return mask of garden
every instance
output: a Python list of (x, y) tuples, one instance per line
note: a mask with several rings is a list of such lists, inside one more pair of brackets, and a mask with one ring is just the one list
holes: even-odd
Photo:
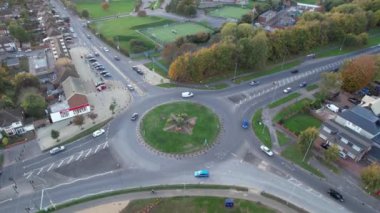
[(146, 143), (152, 147), (162, 152), (182, 154), (199, 151), (213, 144), (220, 130), (220, 125), (218, 117), (209, 109), (202, 105), (189, 102), (175, 102), (156, 107), (145, 115), (142, 120), (140, 127), (141, 133)]

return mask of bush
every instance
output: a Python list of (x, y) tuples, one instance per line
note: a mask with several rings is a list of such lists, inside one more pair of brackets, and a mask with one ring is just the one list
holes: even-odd
[(53, 129), (52, 131), (51, 129), (51, 136), (53, 139), (57, 139), (58, 138), (60, 134), (59, 131)]
[(2, 142), (3, 145), (6, 146), (8, 145), (9, 141), (10, 140), (6, 137), (3, 137)]
[(138, 11), (137, 15), (140, 17), (145, 17), (147, 14), (145, 10), (141, 10), (139, 11)]
[(192, 35), (188, 35), (187, 34), (186, 39), (188, 42), (197, 43), (205, 43), (209, 40), (211, 36), (210, 37), (210, 33), (203, 32), (199, 32), (199, 33)]
[(135, 39), (131, 39), (129, 43), (131, 51), (135, 53), (143, 52), (148, 50), (150, 49), (143, 41)]
[(82, 17), (87, 19), (88, 17), (89, 19), (89, 14), (88, 10), (82, 10), (81, 15)]

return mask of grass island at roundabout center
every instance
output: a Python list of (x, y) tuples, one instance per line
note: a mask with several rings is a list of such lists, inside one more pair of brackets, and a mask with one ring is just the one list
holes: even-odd
[(174, 102), (158, 106), (147, 113), (143, 118), (140, 127), (141, 134), (145, 142), (153, 148), (161, 152), (173, 154), (183, 154), (192, 153), (203, 150), (213, 144), (215, 141), (220, 129), (220, 124), (217, 115), (208, 108), (202, 105), (190, 102)]

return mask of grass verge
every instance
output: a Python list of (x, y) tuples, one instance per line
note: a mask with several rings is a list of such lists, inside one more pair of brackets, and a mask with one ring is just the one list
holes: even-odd
[(262, 118), (262, 109), (260, 109), (255, 112), (255, 113), (252, 120), (252, 127), (255, 134), (263, 144), (269, 148), (272, 148), (272, 143), (269, 130), (267, 126), (263, 123)]
[(325, 166), (331, 171), (337, 174), (341, 173), (340, 172), (339, 168), (338, 168), (331, 163), (328, 162), (323, 158), (317, 155), (313, 156), (323, 165)]
[(280, 146), (283, 146), (289, 143), (290, 139), (286, 136), (287, 135), (279, 131), (276, 131), (278, 142)]
[(321, 121), (319, 120), (307, 113), (299, 113), (297, 114), (292, 116), (286, 119), (284, 119), (283, 124), (284, 127), (292, 132), (297, 135), (301, 132), (310, 127), (314, 127), (318, 129), (321, 125)]
[(267, 106), (271, 109), (274, 108), (288, 102), (299, 97), (300, 96), (302, 95), (299, 93), (293, 93), (280, 99), (274, 102), (273, 102)]
[(297, 206), (284, 200), (283, 199), (269, 193), (263, 191), (263, 192), (259, 193), (263, 196), (276, 201), (283, 204), (288, 206), (288, 207), (293, 209), (300, 213), (308, 213), (308, 211), (304, 210), (304, 209)]
[(149, 62), (143, 65), (145, 66), (151, 70), (164, 77), (167, 78), (167, 72), (161, 68), (162, 67), (156, 65), (152, 62)]
[(307, 91), (311, 91), (317, 89), (319, 86), (316, 84), (310, 84), (312, 85), (308, 85), (306, 88)]
[(297, 144), (291, 144), (285, 148), (281, 154), (283, 157), (291, 161), (301, 167), (309, 171), (317, 176), (324, 178), (325, 176), (318, 170), (307, 163), (308, 161), (309, 156), (308, 155), (304, 162), (302, 160), (304, 156), (304, 153), (301, 153), (297, 146)]
[[(144, 192), (144, 191), (148, 192), (152, 190), (153, 189), (157, 191), (158, 190), (183, 189), (185, 185), (182, 184), (178, 185), (162, 185), (150, 187), (144, 187), (128, 189), (124, 189), (115, 191), (107, 192), (89, 196), (73, 200), (60, 204), (56, 205), (54, 209), (52, 208), (48, 208), (47, 211), (40, 210), (39, 213), (48, 212), (52, 212), (69, 207), (75, 205), (86, 202), (103, 198), (118, 195), (131, 193), (138, 192)], [(236, 186), (218, 185), (212, 185), (188, 184), (190, 185), (186, 185), (186, 189), (227, 189), (247, 192), (248, 188)]]
[(274, 122), (278, 122), (282, 120), (284, 120), (288, 118), (292, 115), (294, 115), (301, 111), (303, 109), (309, 104), (311, 103), (311, 100), (307, 98), (305, 98), (293, 104), (288, 106), (283, 109), (278, 113), (274, 116), (273, 120)]
[(79, 139), (90, 134), (96, 130), (100, 129), (102, 127), (108, 123), (111, 119), (109, 119), (105, 121), (97, 124), (83, 131), (76, 135), (61, 143), (59, 144), (65, 144), (70, 143)]

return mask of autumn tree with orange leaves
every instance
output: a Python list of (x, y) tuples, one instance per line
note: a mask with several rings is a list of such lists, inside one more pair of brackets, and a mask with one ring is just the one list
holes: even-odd
[(346, 64), (343, 68), (342, 73), (342, 78), (343, 82), (342, 89), (350, 93), (355, 92), (366, 86), (373, 80), (375, 75), (376, 65), (375, 56), (366, 55), (358, 58), (354, 59)]
[(103, 1), (101, 5), (103, 9), (104, 10), (108, 10), (109, 6), (109, 2), (107, 1)]

